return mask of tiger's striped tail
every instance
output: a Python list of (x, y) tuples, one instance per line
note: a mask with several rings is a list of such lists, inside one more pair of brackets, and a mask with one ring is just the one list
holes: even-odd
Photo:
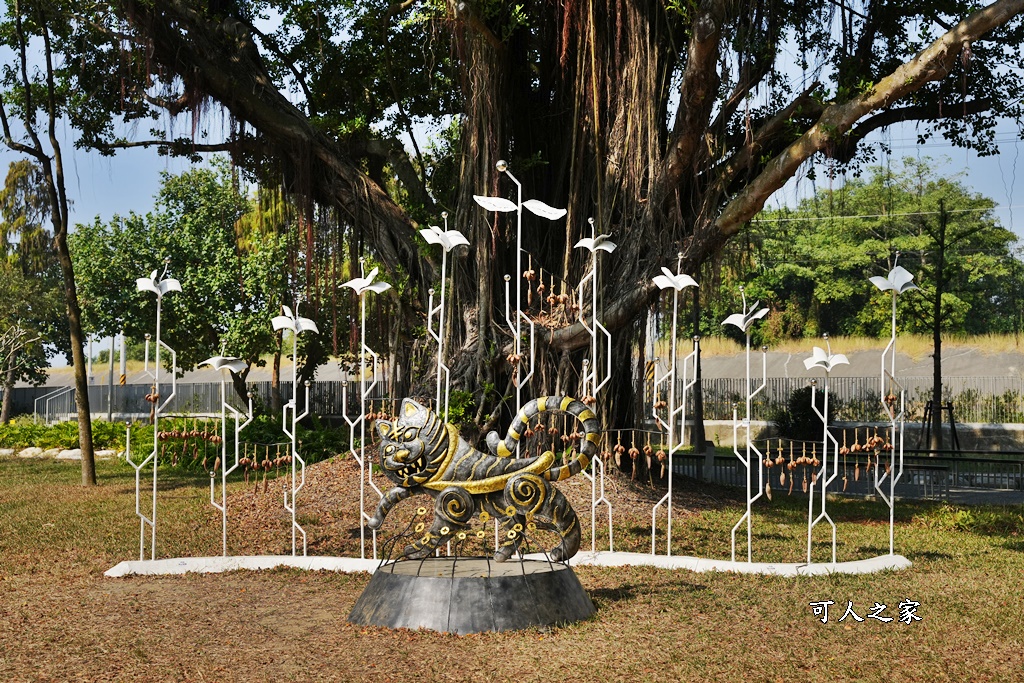
[(510, 427), (504, 440), (499, 440), (496, 432), (489, 433), (486, 440), (488, 446), (492, 453), (500, 457), (509, 457), (513, 455), (521, 436), (534, 417), (543, 412), (561, 411), (573, 416), (582, 424), (584, 432), (577, 456), (566, 464), (552, 468), (543, 474), (544, 478), (549, 481), (562, 481), (580, 472), (588, 466), (592, 457), (597, 453), (600, 440), (600, 425), (594, 412), (582, 402), (571, 397), (559, 396), (545, 396), (532, 400), (523, 406)]

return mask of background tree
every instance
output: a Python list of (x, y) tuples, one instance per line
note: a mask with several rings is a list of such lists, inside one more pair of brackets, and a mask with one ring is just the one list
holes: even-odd
[(211, 168), (198, 168), (176, 176), (165, 174), (152, 212), (144, 216), (134, 214), (104, 224), (98, 219), (91, 225), (79, 225), (70, 240), (82, 294), (83, 308), (99, 333), (112, 336), (122, 330), (136, 341), (155, 328), (155, 308), (152, 300), (136, 291), (135, 280), (170, 258), (170, 274), (180, 280), (184, 294), (167, 298), (163, 306), (162, 339), (177, 351), (179, 367), (189, 369), (211, 356), (223, 353), (238, 356), (250, 363), (245, 371), (231, 376), (238, 396), (245, 398), (245, 380), (252, 366), (265, 365), (262, 355), (274, 349), (274, 337), (269, 321), (279, 308), (286, 286), (285, 253), (281, 236), (250, 231), (242, 244), (235, 227), (251, 206), (235, 187), (228, 166), (222, 162)]
[[(101, 150), (144, 144), (187, 154), (223, 148), (270, 186), (278, 183), (300, 199), (302, 220), (295, 227), (307, 256), (317, 251), (317, 206), (327, 207), (353, 236), (360, 251), (378, 258), (393, 279), (408, 283), (391, 317), (390, 347), (403, 354), (436, 273), (431, 259), (415, 240), (415, 225), (446, 207), (473, 247), (456, 264), (458, 287), (451, 300), (463, 316), (453, 331), (455, 385), (475, 391), (482, 411), (484, 390), (507, 387), (506, 336), (500, 330), (503, 278), (517, 258), (508, 218), (486, 215), (472, 202), (471, 194), (507, 195), (512, 187), (494, 170), (497, 159), (508, 159), (527, 196), (569, 208), (567, 220), (558, 230), (526, 218), (524, 244), (538, 265), (569, 283), (578, 281), (586, 260), (572, 249), (591, 216), (622, 245), (604, 272), (605, 323), (615, 331), (616, 366), (627, 367), (646, 311), (657, 295), (649, 277), (680, 250), (691, 273), (715, 254), (807, 160), (823, 156), (841, 163), (854, 162), (865, 135), (896, 122), (914, 121), (961, 144), (988, 150), (996, 116), (1021, 114), (1021, 82), (1004, 74), (1020, 72), (1023, 0), (998, 0), (984, 7), (933, 1), (923, 3), (705, 0), (695, 3), (604, 0), (506, 3), (495, 0), (426, 0), (386, 4), (365, 0), (216, 2), (120, 0), (88, 23), (110, 37), (91, 60), (68, 59), (85, 73), (99, 60), (110, 69), (85, 89), (95, 103), (131, 122), (170, 112), (191, 114), (194, 141), (164, 135), (124, 141), (111, 126), (94, 125), (83, 139)], [(567, 385), (589, 336), (570, 317), (543, 335), (536, 391)], [(404, 151), (397, 135), (411, 133), (417, 116), (456, 123), (434, 149)], [(223, 141), (197, 136), (211, 100), (231, 113), (231, 134)], [(635, 394), (629, 373), (617, 373), (610, 393), (613, 421), (622, 424)], [(311, 259), (305, 285), (312, 300), (330, 265)]]
[[(730, 281), (747, 286), (748, 295), (765, 301), (772, 309), (765, 325), (758, 330), (762, 342), (771, 343), (782, 338), (815, 337), (822, 333), (875, 336), (889, 333), (890, 300), (867, 283), (868, 276), (888, 273), (898, 252), (900, 263), (913, 272), (923, 292), (899, 299), (901, 330), (931, 334), (938, 323), (946, 334), (983, 334), (1012, 332), (1012, 317), (1003, 314), (1013, 290), (1016, 235), (999, 224), (992, 211), (995, 202), (965, 187), (960, 178), (937, 176), (935, 160), (906, 158), (899, 166), (870, 166), (864, 177), (845, 179), (800, 202), (796, 208), (763, 213), (744, 230), (742, 238), (727, 246), (728, 262), (743, 263)], [(713, 303), (719, 319), (732, 305), (728, 290)], [(948, 228), (946, 238), (940, 232), (943, 214)], [(941, 302), (941, 312), (936, 314), (936, 302)]]
[(17, 382), (23, 381), (38, 386), (47, 380), (48, 351), (52, 351), (53, 345), (49, 343), (54, 326), (54, 321), (61, 313), (60, 288), (43, 278), (25, 276), (19, 268), (7, 261), (0, 260), (0, 385), (3, 389), (3, 399), (0, 408), (0, 425), (10, 421), (12, 406), (12, 389)]
[[(75, 372), (76, 402), (83, 485), (95, 485), (96, 481), (82, 324), (73, 268), (67, 244), (69, 221), (62, 149), (56, 131), (60, 117), (70, 112), (69, 99), (84, 95), (62, 56), (78, 52), (80, 45), (74, 38), (74, 26), (81, 25), (78, 21), (68, 21), (73, 3), (23, 3), (16, 0), (8, 3), (6, 15), (0, 25), (0, 40), (14, 55), (13, 62), (3, 65), (2, 76), (3, 92), (0, 96), (0, 117), (5, 143), (10, 149), (28, 156), (39, 166), (43, 182), (55, 253), (62, 277), (71, 357)], [(22, 130), (15, 131), (13, 124), (19, 125)]]
[(4, 389), (0, 423), (7, 423), (11, 417), (12, 400), (11, 390), (18, 381), (25, 381), (37, 385), (46, 380), (47, 351), (55, 348), (54, 342), (62, 329), (59, 301), (60, 291), (60, 276), (49, 231), (45, 227), (49, 206), (46, 198), (41, 170), (28, 159), (10, 164), (0, 196), (0, 385)]

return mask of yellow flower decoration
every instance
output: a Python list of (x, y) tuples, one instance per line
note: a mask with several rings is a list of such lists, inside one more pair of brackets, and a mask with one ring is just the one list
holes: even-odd
[(417, 515), (422, 516), (426, 514), (427, 510), (426, 508), (421, 506), (417, 508)]
[(514, 515), (516, 511), (514, 507), (512, 506), (508, 506), (505, 510), (506, 515), (510, 516)]
[(477, 538), (481, 539), (485, 539), (486, 534), (483, 530), (479, 530), (476, 534)]
[(440, 534), (443, 536), (448, 535), (450, 531), (449, 527), (445, 526), (440, 529)]
[(517, 532), (521, 532), (523, 528), (522, 524), (518, 523), (512, 527), (513, 530)]
[(459, 531), (457, 535), (458, 540), (465, 540), (467, 536), (466, 532), (462, 531)]
[(509, 530), (506, 535), (509, 539), (513, 539), (517, 536), (517, 532), (514, 530)]
[(423, 531), (425, 527), (425, 523), (419, 522), (416, 526), (414, 530), (417, 534)]
[(489, 521), (490, 517), (489, 513), (485, 511), (484, 511), (480, 513), (479, 518), (482, 523), (485, 523)]
[(424, 536), (423, 536), (420, 541), (421, 544), (426, 545), (430, 542), (431, 538), (432, 537), (428, 534)]
[(530, 521), (527, 525), (527, 529), (531, 531), (536, 531), (537, 527), (536, 523)]

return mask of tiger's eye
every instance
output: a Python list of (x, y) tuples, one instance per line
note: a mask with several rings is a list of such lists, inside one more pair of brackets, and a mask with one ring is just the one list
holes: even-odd
[(415, 428), (408, 428), (404, 433), (403, 438), (407, 440), (410, 440), (416, 437), (417, 431)]

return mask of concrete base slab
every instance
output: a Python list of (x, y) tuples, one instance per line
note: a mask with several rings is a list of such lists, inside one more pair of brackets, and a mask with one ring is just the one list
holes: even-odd
[(516, 630), (574, 623), (590, 617), (596, 609), (570, 566), (539, 560), (509, 561), (502, 563), (478, 557), (431, 557), (423, 560), (403, 560), (385, 565), (376, 570), (348, 617), (349, 623), (395, 628), (424, 629), (461, 634)]
[[(667, 569), (684, 569), (696, 572), (714, 571), (785, 576), (803, 576), (833, 574), (863, 574), (910, 568), (913, 564), (906, 558), (897, 554), (836, 563), (751, 563), (683, 556), (670, 556), (607, 551), (598, 553), (580, 552), (569, 563), (573, 566), (649, 566)], [(290, 567), (312, 571), (375, 572), (380, 565), (380, 560), (321, 556), (216, 556), (212, 557), (182, 558), (122, 562), (104, 573), (109, 577), (120, 577), (132, 575), (172, 575), (190, 573), (217, 573), (244, 569), (257, 570)], [(499, 563), (490, 562), (491, 568), (502, 567), (501, 571), (514, 567), (517, 574), (524, 571), (517, 562)], [(527, 555), (528, 560), (542, 561), (546, 559), (542, 554)], [(468, 577), (476, 565), (463, 567), (469, 574), (459, 574)]]

